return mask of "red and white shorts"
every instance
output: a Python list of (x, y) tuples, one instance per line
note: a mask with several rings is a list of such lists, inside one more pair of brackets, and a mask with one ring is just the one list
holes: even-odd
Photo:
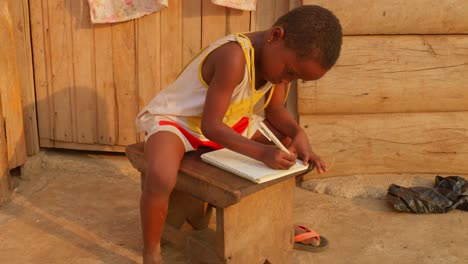
[[(219, 149), (223, 147), (212, 141), (206, 140), (202, 140), (197, 137), (175, 122), (167, 118), (160, 116), (154, 116), (154, 125), (146, 132), (145, 141), (152, 135), (158, 132), (163, 131), (167, 131), (173, 133), (179, 137), (185, 146), (186, 152), (194, 150), (202, 146), (209, 147), (215, 149)], [(254, 135), (258, 128), (259, 124), (264, 118), (258, 115), (254, 115), (250, 129), (250, 133), (247, 135), (248, 130), (249, 118), (245, 117), (243, 118), (232, 127), (235, 131), (245, 137), (250, 138)]]

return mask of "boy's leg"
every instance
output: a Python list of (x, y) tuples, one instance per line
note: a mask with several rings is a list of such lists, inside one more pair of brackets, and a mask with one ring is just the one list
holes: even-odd
[(171, 192), (175, 186), (181, 159), (182, 159), (185, 152), (185, 147), (182, 141), (176, 134), (166, 131), (159, 131), (149, 137), (145, 145), (145, 152), (146, 174), (144, 178), (143, 188), (140, 203), (141, 222), (144, 247), (143, 252), (143, 264), (157, 263), (161, 263), (160, 242), (168, 208), (168, 203)]

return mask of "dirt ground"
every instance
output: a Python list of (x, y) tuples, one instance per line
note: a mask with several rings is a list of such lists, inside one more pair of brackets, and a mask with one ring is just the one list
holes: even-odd
[[(30, 158), (22, 170), (22, 176), (14, 179), (16, 187), (11, 200), (0, 208), (0, 263), (16, 264), (35, 263), (63, 263), (78, 264), (111, 263), (115, 264), (140, 263), (141, 233), (139, 222), (139, 176), (123, 155), (107, 155), (73, 151), (44, 151)], [(295, 215), (296, 223), (311, 226), (330, 240), (330, 249), (320, 253), (293, 251), (293, 264), (318, 263), (468, 263), (468, 213), (457, 210), (444, 214), (417, 215), (396, 212), (385, 199), (386, 189), (391, 182), (408, 186), (430, 186), (435, 175), (358, 175), (346, 177), (307, 181), (296, 191)], [(171, 245), (165, 244), (163, 248), (165, 263), (174, 264), (190, 263), (189, 259)]]

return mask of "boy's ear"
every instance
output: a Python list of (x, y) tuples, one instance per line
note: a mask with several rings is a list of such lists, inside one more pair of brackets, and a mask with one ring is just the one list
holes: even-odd
[(280, 26), (276, 26), (272, 28), (270, 32), (270, 37), (271, 41), (275, 41), (277, 40), (284, 39), (285, 31), (284, 33), (284, 28)]

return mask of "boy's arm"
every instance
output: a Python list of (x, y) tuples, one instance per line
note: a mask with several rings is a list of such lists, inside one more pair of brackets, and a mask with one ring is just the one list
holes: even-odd
[(265, 116), (266, 118), (274, 128), (284, 135), (290, 137), (292, 141), (289, 147), (294, 153), (297, 153), (298, 157), (302, 159), (304, 163), (313, 162), (316, 167), (319, 174), (327, 171), (326, 165), (317, 154), (314, 153), (304, 130), (299, 125), (290, 112), (285, 107), (286, 84), (277, 84), (269, 103), (265, 110)]
[[(272, 126), (282, 134), (289, 137), (293, 140), (297, 134), (303, 132), (302, 128), (299, 125), (292, 115), (285, 107), (286, 85), (284, 84), (276, 84), (273, 94), (268, 105), (265, 109), (265, 115), (266, 119), (270, 122)], [(268, 97), (269, 95), (265, 96)]]
[(277, 149), (273, 146), (265, 145), (251, 140), (240, 135), (227, 125), (223, 123), (223, 119), (231, 101), (232, 94), (235, 88), (242, 80), (244, 76), (245, 66), (245, 57), (239, 45), (235, 43), (229, 43), (217, 49), (207, 57), (203, 66), (202, 72), (209, 85), (203, 111), (201, 128), (204, 135), (209, 139), (225, 147), (265, 163), (269, 166), (276, 169), (286, 169), (294, 164), (295, 157)]

